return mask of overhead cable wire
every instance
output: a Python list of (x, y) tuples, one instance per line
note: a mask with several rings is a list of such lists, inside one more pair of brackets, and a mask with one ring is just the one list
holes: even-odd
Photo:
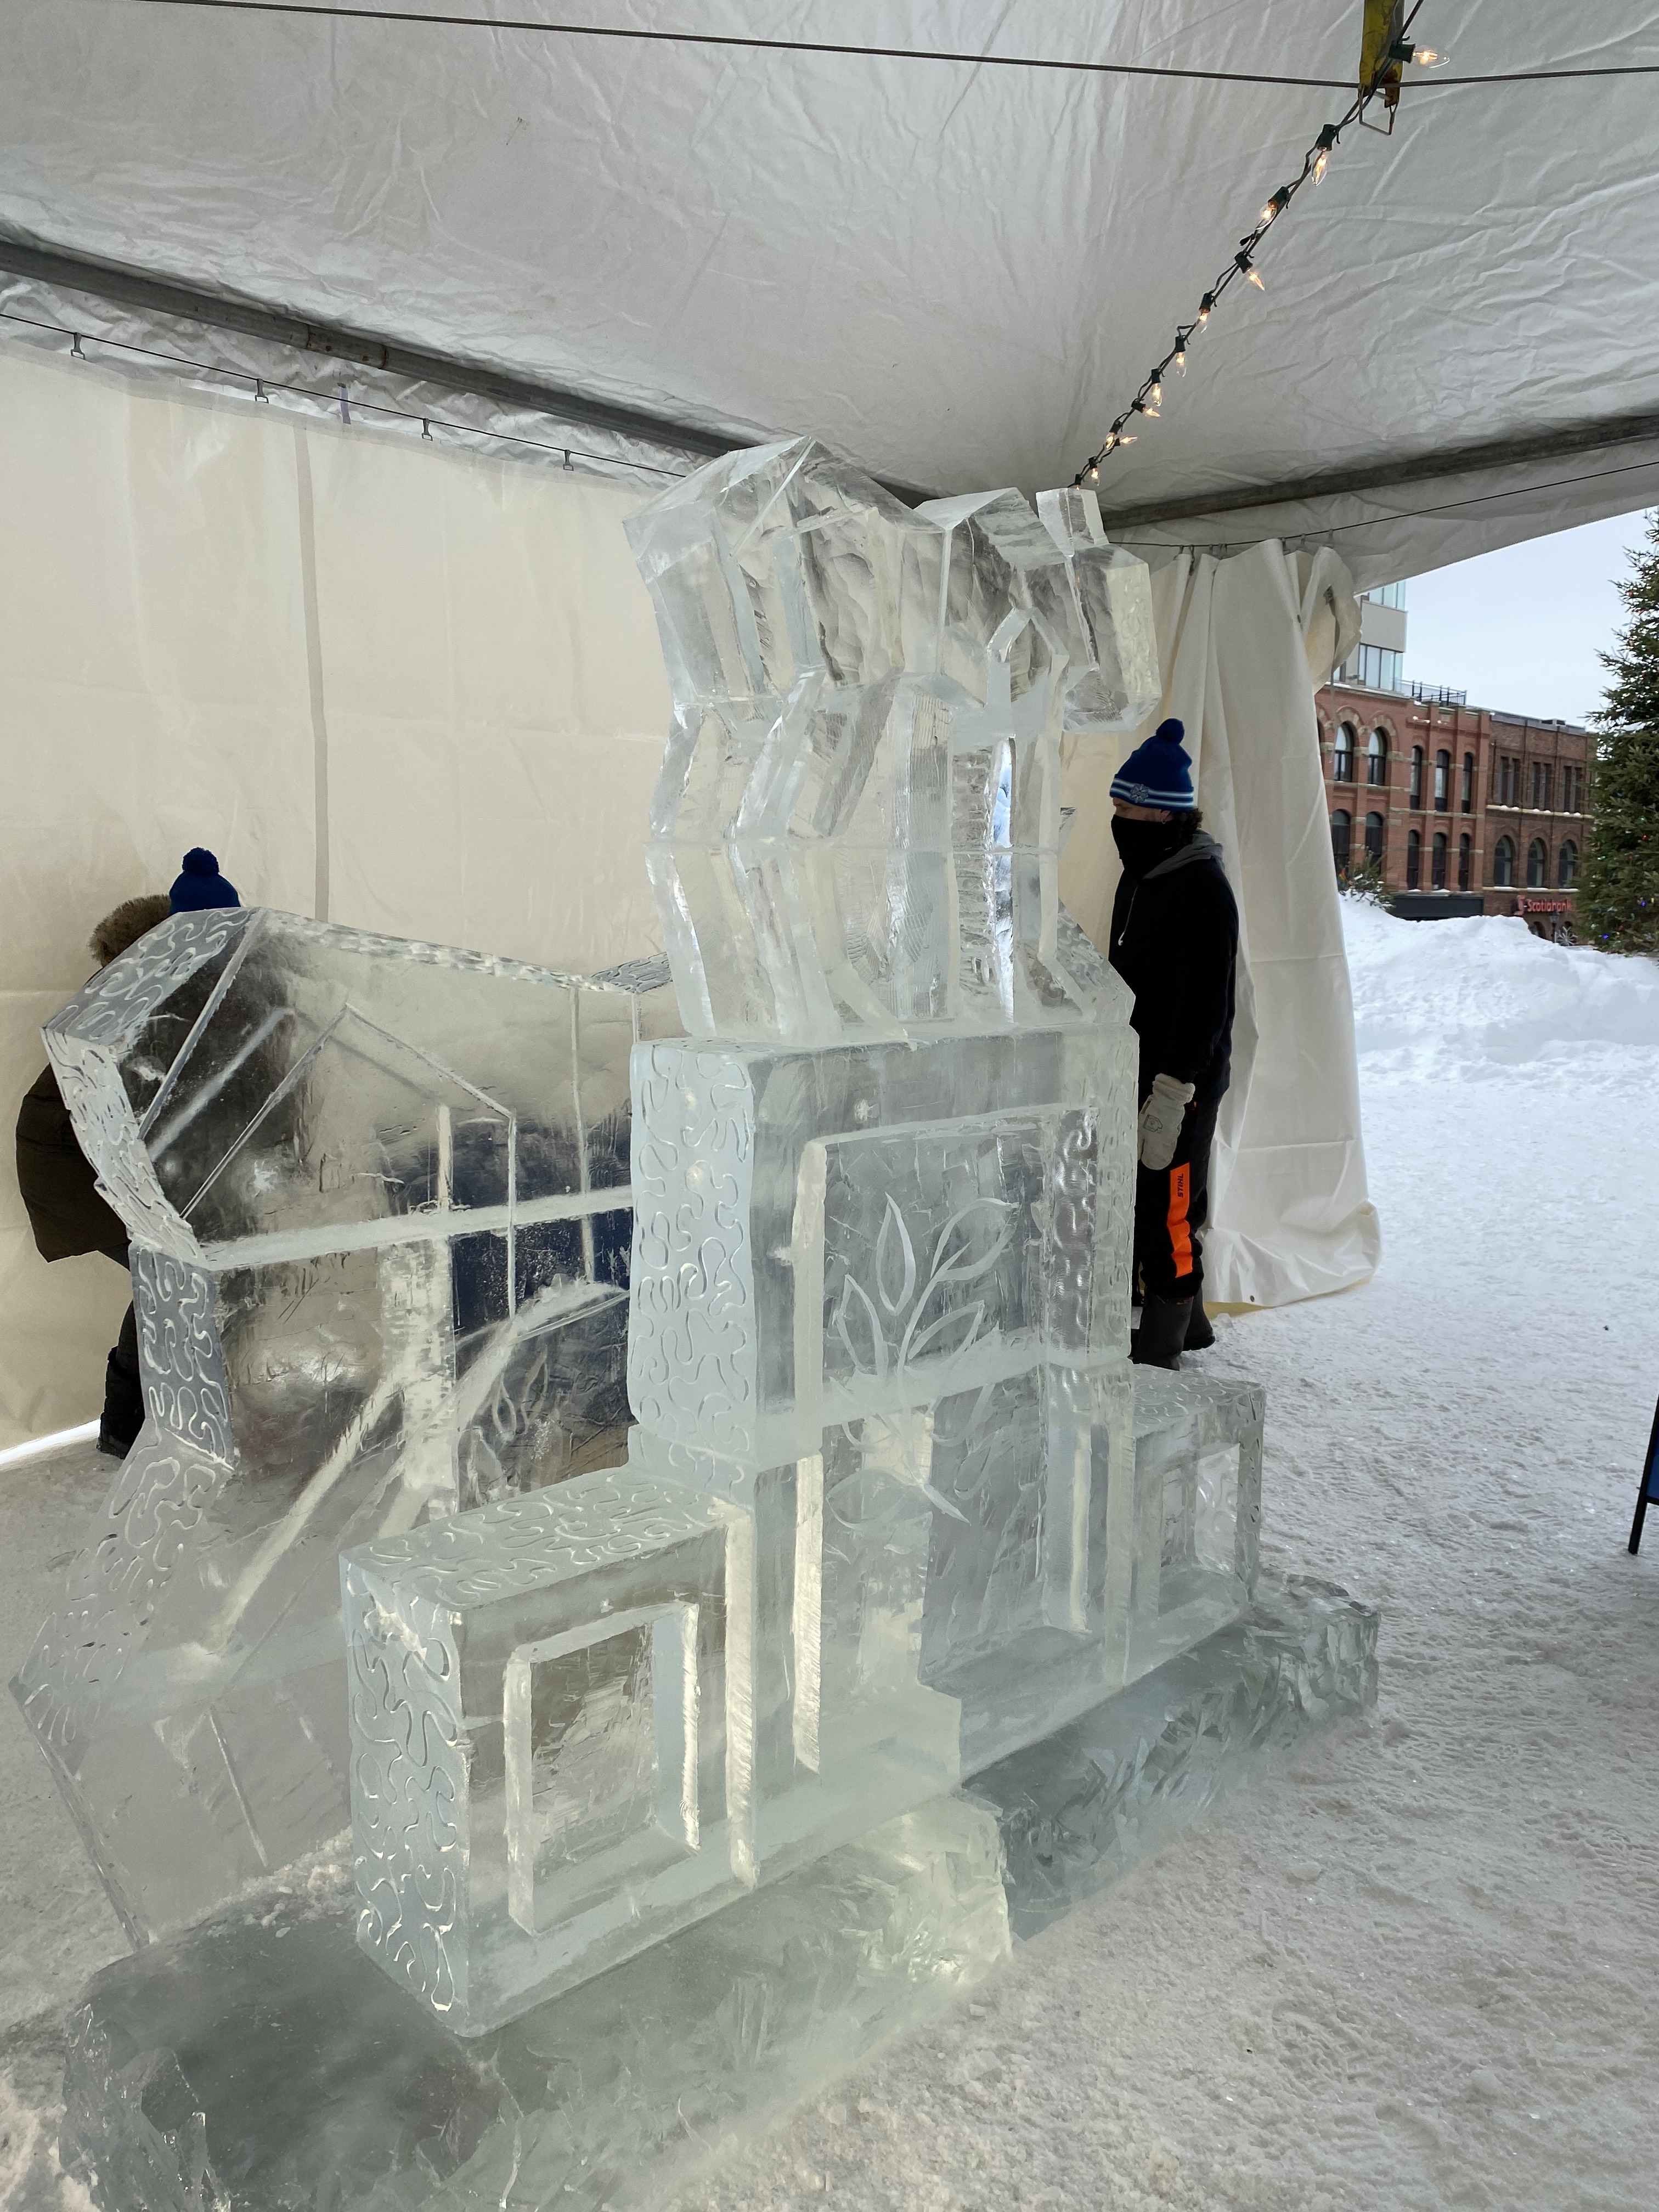
[[(1352, 79), (988, 52), (568, 22), (547, 20), (333, 4), (331, 0), (138, 0), (144, 5), (529, 33), (674, 46), (932, 63), (1050, 72), (1170, 79), (1299, 88), (1354, 90)], [(1659, 74), (1659, 64), (1538, 69), (1408, 82), (1401, 89), (1442, 89), (1491, 83)]]
[(330, 4), (330, 0), (139, 0), (144, 5), (496, 31), (670, 46), (956, 64), (1040, 72), (1177, 79), (1291, 88), (1350, 90), (1348, 81), (1310, 76), (960, 51), (649, 28)]

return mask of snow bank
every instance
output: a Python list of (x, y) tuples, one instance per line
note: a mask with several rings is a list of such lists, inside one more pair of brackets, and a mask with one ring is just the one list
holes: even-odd
[(1402, 921), (1361, 900), (1344, 899), (1342, 908), (1362, 1073), (1370, 1081), (1500, 1080), (1558, 1085), (1569, 1077), (1620, 1090), (1659, 1086), (1659, 962), (1549, 944), (1531, 933), (1520, 918), (1480, 916), (1420, 923)]

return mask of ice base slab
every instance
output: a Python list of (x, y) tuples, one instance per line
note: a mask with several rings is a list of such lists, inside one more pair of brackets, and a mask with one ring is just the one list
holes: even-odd
[(478, 2212), (587, 2211), (657, 2202), (720, 2152), (759, 2133), (895, 2033), (932, 2015), (988, 1972), (1010, 1948), (995, 1820), (987, 1810), (945, 1796), (484, 2036), (462, 2041), (407, 1998), (356, 1946), (354, 1905), (343, 1869), (322, 1905), (297, 1893), (266, 1895), (104, 1970), (92, 1980), (70, 2028), (60, 2156), (106, 2212)]
[(1149, 1854), (1166, 1835), (1195, 1822), (1224, 1796), (1259, 1779), (1270, 1765), (1325, 1726), (1363, 1715), (1376, 1700), (1379, 1613), (1335, 1585), (1303, 1577), (1262, 1577), (1249, 1611), (1054, 1735), (984, 1771), (963, 1795), (994, 1810), (1002, 1838), (1010, 1923), (1017, 1940), (1026, 1940)]
[(1376, 1698), (1377, 1614), (1332, 1584), (1266, 1580), (1249, 1613), (1046, 1740), (989, 1769), (964, 1793), (936, 1800), (485, 2037), (462, 2041), (407, 2000), (356, 1947), (343, 1868), (325, 1903), (272, 1893), (104, 1970), (89, 1985), (71, 2030), (61, 2159), (106, 2212), (555, 2212), (655, 2203), (985, 1976), (1015, 1940), (1032, 1935), (1325, 1726), (1361, 1714)]

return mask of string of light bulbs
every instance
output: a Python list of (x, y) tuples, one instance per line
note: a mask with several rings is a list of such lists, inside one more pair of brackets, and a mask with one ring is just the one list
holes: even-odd
[(1137, 417), (1156, 421), (1161, 415), (1164, 379), (1172, 372), (1185, 375), (1188, 344), (1206, 326), (1231, 284), (1243, 279), (1266, 291), (1255, 257), (1263, 238), (1307, 183), (1320, 184), (1344, 131), (1361, 121), (1371, 102), (1398, 84), (1397, 69), (1408, 64), (1433, 68), (1444, 58), (1432, 50), (1416, 48), (1406, 34), (1423, 3), (1417, 1), (1371, 83), (1360, 87), (1350, 106), (1336, 122), (1325, 124), (1307, 151), (1299, 173), (1276, 189), (1261, 209), (1255, 228), (1240, 239), (1237, 250), (1203, 295), (1194, 319), (1177, 326), (1173, 344), (1145, 378), (1131, 402), (1112, 422), (1101, 442), (1073, 477), (1074, 486), (1097, 483), (1101, 464), (1111, 454), (1136, 441), (1137, 433), (1130, 428)]

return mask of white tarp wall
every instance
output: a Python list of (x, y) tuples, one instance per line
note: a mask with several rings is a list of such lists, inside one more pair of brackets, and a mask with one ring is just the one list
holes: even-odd
[[(187, 846), (210, 846), (246, 900), (580, 971), (655, 950), (659, 940), (641, 858), (647, 805), (671, 710), (653, 619), (619, 526), (644, 495), (635, 485), (386, 438), (236, 398), (221, 401), (9, 349), (0, 352), (0, 478), (7, 488), (0, 574), (5, 776), (3, 1059), (6, 1130), (44, 1058), (38, 1026), (85, 978), (93, 922), (126, 896), (167, 888)], [(1304, 598), (1317, 632), (1327, 595), (1270, 545), (1239, 560), (1175, 561), (1155, 579), (1170, 708), (1186, 719), (1200, 764), (1200, 799), (1236, 868), (1248, 957), (1235, 1085), (1219, 1150), (1209, 1295), (1271, 1304), (1360, 1280), (1376, 1256), (1359, 1141), (1352, 1031), (1313, 719), (1309, 654), (1329, 666), (1331, 622), (1304, 648)], [(8, 1153), (0, 1187), (0, 1444), (90, 1419), (126, 1296), (125, 1278), (99, 1256), (45, 1265), (29, 1237)], [(1103, 945), (1111, 895), (1108, 782), (1128, 743), (1086, 743), (1070, 763), (1079, 815), (1062, 876), (1075, 912)]]
[(241, 400), (214, 404), (0, 350), (0, 667), (5, 804), (0, 811), (0, 1060), (5, 1143), (0, 1176), (0, 1446), (93, 1417), (128, 1290), (121, 1272), (98, 1255), (46, 1265), (35, 1251), (16, 1188), (9, 1138), (21, 1094), (46, 1062), (38, 1026), (85, 980), (90, 927), (124, 897), (167, 889), (189, 845), (211, 848), (246, 901), (583, 970), (653, 948), (658, 938), (640, 848), (671, 707), (651, 612), (619, 526), (642, 494), (594, 477), (386, 442)]

